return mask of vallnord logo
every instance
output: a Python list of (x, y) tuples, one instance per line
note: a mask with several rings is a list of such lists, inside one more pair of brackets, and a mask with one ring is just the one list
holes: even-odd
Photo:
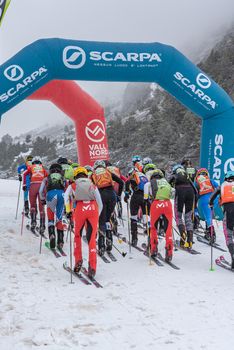
[(85, 129), (85, 133), (88, 139), (94, 142), (102, 142), (105, 137), (105, 127), (103, 123), (99, 120), (97, 119), (93, 119), (87, 123), (87, 125)]
[(66, 67), (72, 69), (78, 69), (82, 67), (85, 64), (86, 60), (86, 55), (85, 51), (81, 48), (77, 46), (68, 46), (64, 48), (63, 53), (63, 62)]
[(23, 77), (24, 73), (23, 69), (20, 66), (16, 65), (11, 65), (4, 70), (4, 74), (7, 79), (11, 81), (17, 81), (21, 79)]
[(197, 76), (196, 81), (199, 86), (204, 89), (206, 89), (210, 87), (211, 86), (211, 82), (209, 78), (204, 74), (203, 73), (199, 73)]

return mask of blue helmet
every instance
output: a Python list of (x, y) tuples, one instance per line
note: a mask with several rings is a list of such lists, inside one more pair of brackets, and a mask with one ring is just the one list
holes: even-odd
[(225, 181), (227, 179), (233, 178), (234, 180), (234, 171), (227, 171), (226, 175), (225, 173), (225, 179), (224, 177)]
[(174, 173), (175, 173), (177, 169), (184, 169), (184, 168), (181, 164), (177, 164), (173, 166), (172, 171)]
[(141, 160), (141, 156), (137, 155), (136, 155), (132, 157), (132, 162), (134, 163), (142, 161)]

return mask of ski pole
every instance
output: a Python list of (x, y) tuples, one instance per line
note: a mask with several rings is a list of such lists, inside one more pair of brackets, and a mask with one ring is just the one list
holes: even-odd
[(41, 255), (42, 247), (42, 234), (40, 234), (41, 238), (40, 236), (40, 245), (39, 252)]
[(17, 219), (19, 204), (21, 189), (21, 180), (19, 183), (18, 197), (17, 201), (17, 205), (15, 219), (16, 220)]
[(127, 201), (127, 211), (128, 225), (128, 229), (129, 243), (129, 253), (131, 253), (131, 247), (130, 238), (131, 240), (130, 235), (130, 220), (129, 205)]
[(112, 240), (107, 237), (106, 236), (100, 229), (99, 233), (105, 237), (108, 242), (111, 242), (112, 246), (116, 249), (118, 253), (122, 255), (124, 257), (128, 254), (126, 252), (122, 252), (113, 244)]
[(25, 217), (24, 210), (22, 211), (22, 215), (21, 228), (21, 237), (23, 233), (24, 217)]
[(149, 265), (152, 265), (151, 253), (150, 248), (150, 232), (148, 224), (148, 208), (147, 204), (145, 204), (146, 218), (146, 227), (148, 239), (149, 244), (148, 245), (149, 262)]
[(70, 277), (71, 275), (71, 279), (70, 283), (72, 284), (74, 283), (73, 281), (73, 277), (72, 270), (73, 272), (72, 267), (72, 238), (71, 231), (72, 233), (71, 224), (71, 219), (69, 223), (69, 227), (68, 230), (69, 228), (70, 238), (70, 266), (71, 272)]
[(213, 208), (211, 208), (212, 216), (211, 234), (210, 244), (211, 246), (211, 264), (210, 271), (214, 271), (213, 264), (213, 248), (214, 232), (213, 221), (214, 213)]

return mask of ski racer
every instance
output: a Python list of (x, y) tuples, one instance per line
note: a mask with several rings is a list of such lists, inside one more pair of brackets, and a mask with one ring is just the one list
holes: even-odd
[(70, 203), (70, 197), (72, 196), (75, 203), (75, 209), (73, 214), (73, 218), (75, 223), (74, 252), (75, 262), (74, 272), (80, 272), (83, 263), (81, 239), (84, 226), (86, 230), (86, 235), (89, 247), (89, 262), (88, 273), (91, 278), (95, 276), (96, 272), (97, 259), (96, 254), (96, 239), (98, 228), (98, 219), (103, 207), (101, 197), (97, 187), (92, 182), (88, 177), (88, 173), (86, 169), (80, 166), (74, 170), (74, 178), (75, 182), (69, 185), (65, 193), (65, 199), (66, 211), (68, 215), (72, 216), (72, 209)]
[(59, 157), (61, 158), (58, 158), (57, 163), (61, 165), (64, 172), (64, 177), (66, 181), (66, 188), (73, 180), (74, 173), (73, 168), (69, 163), (67, 158), (63, 157)]
[(137, 169), (140, 173), (141, 171), (142, 173), (143, 167), (141, 162), (142, 160), (141, 156), (137, 155), (136, 155), (132, 157), (132, 161), (133, 167)]
[(138, 229), (137, 225), (138, 219), (138, 212), (140, 208), (142, 210), (143, 218), (144, 223), (146, 224), (146, 211), (147, 209), (149, 214), (149, 207), (145, 205), (144, 200), (144, 186), (148, 181), (147, 177), (142, 173), (138, 171), (133, 167), (128, 174), (129, 176), (125, 184), (125, 195), (124, 200), (127, 204), (131, 195), (130, 204), (130, 212), (131, 218), (130, 216), (131, 228), (131, 243), (133, 246), (137, 246), (138, 238)]
[[(98, 242), (99, 254), (103, 255), (105, 251), (110, 252), (112, 249), (112, 243), (113, 239), (112, 234), (112, 229), (110, 221), (113, 211), (114, 211), (117, 199), (116, 198), (116, 194), (114, 190), (114, 182), (118, 182), (119, 186), (117, 195), (120, 199), (123, 188), (123, 181), (115, 174), (110, 172), (107, 168), (104, 160), (98, 160), (94, 163), (93, 172), (91, 178), (93, 182), (98, 188), (102, 199), (103, 207), (102, 211), (99, 218), (99, 235)], [(105, 245), (105, 235), (106, 237), (106, 248)]]
[(151, 256), (156, 257), (158, 252), (158, 245), (157, 222), (159, 218), (163, 215), (167, 221), (166, 236), (166, 243), (165, 248), (166, 252), (165, 257), (166, 261), (170, 262), (172, 260), (173, 250), (172, 227), (173, 212), (171, 203), (170, 198), (172, 198), (172, 188), (165, 178), (163, 172), (159, 169), (155, 169), (151, 175), (150, 182), (146, 183), (144, 187), (144, 200), (147, 201), (152, 200), (150, 207), (150, 221), (151, 225), (150, 230), (150, 242)]
[[(169, 184), (175, 187), (175, 191), (174, 210), (176, 223), (178, 227), (181, 238), (180, 241), (180, 246), (186, 248), (192, 248), (193, 242), (193, 222), (192, 217), (195, 205), (197, 194), (196, 188), (190, 179), (185, 169), (181, 164), (178, 164), (173, 167), (172, 171), (172, 175), (169, 181)], [(185, 207), (185, 218), (183, 222), (183, 211)]]
[(37, 212), (37, 201), (38, 199), (40, 218), (40, 233), (44, 233), (45, 229), (45, 215), (44, 206), (43, 206), (39, 196), (39, 191), (41, 184), (43, 180), (48, 174), (43, 165), (40, 156), (35, 156), (32, 160), (32, 165), (27, 167), (27, 170), (23, 174), (23, 190), (26, 191), (27, 187), (26, 180), (28, 175), (30, 178), (30, 184), (29, 195), (30, 207), (31, 225), (31, 229), (34, 233), (36, 226), (37, 220), (36, 222)]
[(205, 238), (209, 241), (213, 240), (212, 241), (214, 242), (216, 237), (214, 228), (212, 224), (212, 212), (210, 207), (209, 206), (209, 201), (211, 196), (215, 189), (219, 186), (217, 182), (214, 180), (210, 179), (208, 171), (206, 168), (201, 168), (197, 170), (197, 171), (195, 179), (195, 185), (197, 189), (199, 195), (198, 200), (198, 207), (201, 212), (201, 214), (204, 218), (207, 226), (207, 228), (205, 232)]
[[(28, 197), (30, 185), (30, 177), (31, 176), (27, 175), (26, 180), (26, 189), (24, 192), (24, 213), (27, 217), (29, 214), (29, 204)], [(25, 160), (25, 163), (21, 165), (17, 168), (18, 176), (19, 181), (22, 182), (22, 173), (27, 170), (27, 167), (31, 166), (31, 162), (33, 158), (31, 155), (28, 155)]]
[(215, 191), (211, 196), (209, 200), (209, 205), (212, 210), (213, 208), (215, 199), (220, 195), (220, 205), (222, 206), (224, 213), (223, 224), (223, 228), (227, 246), (230, 253), (232, 262), (231, 267), (234, 271), (234, 171), (228, 171), (224, 177), (224, 181), (221, 186), (217, 187)]
[[(50, 249), (55, 249), (56, 242), (56, 238), (55, 227), (57, 228), (57, 247), (60, 251), (63, 247), (64, 241), (64, 235), (62, 219), (63, 215), (64, 207), (64, 195), (65, 183), (63, 175), (63, 170), (61, 164), (55, 163), (50, 166), (48, 176), (42, 181), (39, 192), (41, 201), (43, 205), (47, 205), (48, 228), (50, 244)], [(56, 214), (56, 220), (53, 219)]]

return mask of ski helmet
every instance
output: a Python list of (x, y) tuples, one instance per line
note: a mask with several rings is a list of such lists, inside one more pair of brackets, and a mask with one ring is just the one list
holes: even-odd
[(32, 162), (32, 164), (42, 164), (42, 162), (41, 158), (42, 157), (37, 156), (33, 157)]
[(62, 164), (68, 164), (68, 159), (64, 157), (59, 157), (57, 161), (57, 163)]
[(179, 164), (175, 164), (177, 165), (174, 165), (172, 169), (172, 173), (175, 174), (177, 169), (184, 169), (183, 165)]
[(192, 165), (192, 163), (190, 159), (184, 159), (181, 161), (181, 165), (187, 167), (193, 166)]
[(98, 168), (99, 167), (101, 167), (106, 168), (106, 164), (104, 160), (96, 160), (94, 164), (94, 170)]
[(148, 164), (152, 163), (152, 159), (148, 157), (144, 157), (146, 158), (143, 158), (142, 163), (143, 166)]
[(131, 168), (128, 172), (129, 177), (130, 176), (134, 174), (133, 173), (137, 170), (135, 168)]
[(79, 164), (74, 162), (74, 163), (71, 164), (71, 165), (73, 169), (79, 167)]
[(85, 165), (84, 168), (89, 172), (87, 173), (92, 173), (93, 172), (93, 168), (89, 165)]
[(132, 161), (134, 165), (136, 162), (140, 162), (141, 160), (141, 156), (137, 155), (136, 155), (132, 157)]
[(26, 162), (31, 162), (33, 158), (31, 155), (28, 155), (25, 159)]
[(155, 178), (153, 177), (158, 178), (163, 178), (164, 176), (163, 172), (159, 169), (155, 169), (153, 172), (152, 171), (151, 178)]
[(156, 165), (152, 163), (148, 163), (150, 164), (146, 164), (143, 169), (143, 172), (146, 173), (151, 170), (152, 170), (156, 169)]
[(209, 173), (207, 169), (205, 168), (201, 168), (197, 170), (196, 177), (200, 175), (210, 176), (209, 175)]
[(74, 178), (76, 178), (80, 175), (82, 174), (83, 175), (88, 176), (88, 172), (85, 167), (82, 167), (80, 166), (75, 169), (74, 170)]
[(55, 173), (62, 173), (63, 170), (61, 164), (57, 163), (55, 163), (51, 165), (49, 169), (50, 174)]
[(226, 172), (224, 180), (232, 180), (230, 179), (234, 180), (234, 171), (227, 171), (227, 174)]
[(112, 166), (112, 164), (109, 160), (105, 160), (105, 163), (107, 167), (110, 166)]

